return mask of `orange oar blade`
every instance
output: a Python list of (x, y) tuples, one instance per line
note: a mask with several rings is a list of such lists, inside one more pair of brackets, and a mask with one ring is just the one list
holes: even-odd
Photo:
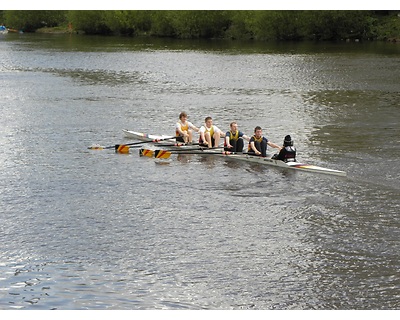
[(155, 153), (155, 158), (157, 158), (168, 159), (171, 155), (172, 153), (168, 151), (164, 150), (156, 150)]
[(123, 145), (117, 145), (115, 146), (115, 150), (117, 153), (121, 153), (125, 154), (129, 153), (129, 146)]
[(139, 153), (141, 156), (153, 157), (154, 153), (154, 151), (153, 150), (145, 149), (141, 149), (140, 148)]

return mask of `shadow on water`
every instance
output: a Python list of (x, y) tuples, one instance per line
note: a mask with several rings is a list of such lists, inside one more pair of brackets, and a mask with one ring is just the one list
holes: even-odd
[(21, 49), (27, 46), (30, 48), (45, 48), (49, 50), (96, 52), (146, 51), (164, 50), (181, 51), (202, 51), (227, 54), (227, 53), (236, 54), (324, 54), (346, 53), (361, 54), (370, 51), (377, 53), (390, 55), (400, 53), (400, 46), (391, 43), (381, 42), (363, 42), (359, 43), (333, 42), (309, 42), (305, 41), (297, 42), (281, 42), (267, 41), (269, 42), (249, 40), (245, 41), (240, 40), (220, 39), (178, 39), (166, 38), (144, 37), (105, 36), (70, 34), (9, 34), (5, 40), (8, 41), (20, 40)]

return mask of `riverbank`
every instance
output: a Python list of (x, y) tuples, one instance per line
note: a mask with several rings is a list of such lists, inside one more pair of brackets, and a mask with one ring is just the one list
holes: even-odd
[(40, 28), (36, 30), (36, 33), (48, 33), (48, 34), (52, 33), (56, 34), (71, 33), (71, 31), (64, 27), (43, 27), (45, 28)]
[[(35, 33), (48, 34), (85, 34), (85, 32), (83, 31), (75, 30), (67, 26), (58, 26), (56, 27), (46, 27), (40, 28), (35, 31)], [(394, 36), (395, 37), (388, 37), (384, 36), (374, 39), (368, 39), (368, 41), (385, 41), (400, 44), (400, 34), (398, 37)], [(354, 39), (348, 38), (346, 39), (342, 39), (342, 41), (351, 42), (357, 42), (361, 41), (360, 39), (356, 38)], [(137, 35), (135, 36), (146, 37), (157, 37), (146, 33), (142, 33), (144, 34)]]
[(283, 11), (263, 10), (255, 11), (175, 10), (155, 11), (135, 10), (122, 11), (118, 10), (100, 11), (102, 10), (84, 11), (75, 10), (71, 11), (37, 11), (33, 14), (29, 11), (0, 11), (0, 18), (7, 27), (28, 32), (51, 33), (78, 33), (102, 35), (121, 35), (133, 37), (141, 36), (180, 39), (229, 39), (234, 40), (283, 41), (361, 41), (380, 40), (394, 42), (400, 42), (400, 11), (379, 11), (347, 10), (339, 11), (331, 10), (319, 11), (307, 10), (303, 11), (287, 10)]

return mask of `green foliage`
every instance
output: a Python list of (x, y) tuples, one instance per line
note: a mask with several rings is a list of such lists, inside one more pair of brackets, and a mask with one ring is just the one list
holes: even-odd
[(228, 14), (224, 11), (205, 11), (199, 10), (197, 11), (174, 11), (169, 14), (172, 27), (176, 36), (180, 38), (215, 38), (222, 37), (229, 24)]
[(174, 13), (170, 11), (153, 11), (152, 16), (151, 33), (153, 36), (164, 37), (176, 37), (176, 31), (174, 27), (173, 19), (174, 17)]
[(0, 11), (0, 17), (8, 27), (28, 31), (34, 31), (44, 26), (50, 27), (71, 24), (74, 30), (84, 32), (88, 34), (121, 34), (133, 36), (146, 35), (161, 37), (186, 38), (217, 38), (271, 40), (332, 40), (355, 39), (375, 39), (400, 38), (400, 19), (395, 11), (296, 11), (292, 10), (282, 11), (217, 11), (213, 10), (205, 11), (198, 10), (192, 11), (136, 11), (132, 10), (86, 11)]
[(373, 25), (372, 30), (379, 40), (399, 41), (400, 37), (400, 12), (399, 14), (395, 13), (397, 14), (391, 14), (382, 18), (379, 23), (377, 23), (375, 18)]
[(229, 11), (230, 17), (230, 22), (229, 27), (225, 33), (225, 37), (233, 39), (241, 39), (243, 40), (254, 39), (254, 33), (256, 22), (255, 20), (257, 15), (255, 11)]
[(82, 11), (69, 11), (68, 18), (74, 29), (83, 31), (89, 34), (110, 34), (112, 29), (107, 25), (106, 20), (106, 11), (95, 11), (90, 10), (86, 11)]
[(66, 22), (66, 11), (24, 11), (13, 10), (9, 11), (3, 11), (3, 17), (7, 26), (14, 29), (21, 30), (28, 32), (32, 32), (39, 28), (46, 26), (47, 27), (53, 27), (57, 26)]
[(311, 11), (309, 12), (305, 12), (308, 22), (307, 29), (308, 27), (307, 34), (312, 38), (318, 40), (336, 40), (357, 38), (360, 39), (368, 38), (369, 34), (371, 20), (369, 18), (371, 14), (367, 11)]
[(305, 37), (304, 30), (305, 26), (304, 25), (303, 13), (298, 11), (259, 11), (256, 18), (255, 23), (255, 35), (257, 39), (264, 40), (300, 40)]
[(124, 10), (120, 11), (105, 11), (104, 15), (105, 23), (110, 29), (114, 33), (118, 34), (137, 35), (146, 32), (150, 30), (151, 22), (151, 15), (149, 11), (129, 11)]
[(69, 19), (75, 30), (82, 31), (88, 34), (111, 34), (109, 33), (117, 34), (138, 35), (150, 31), (151, 23), (151, 11), (145, 11), (115, 10), (110, 11), (70, 11), (69, 15)]

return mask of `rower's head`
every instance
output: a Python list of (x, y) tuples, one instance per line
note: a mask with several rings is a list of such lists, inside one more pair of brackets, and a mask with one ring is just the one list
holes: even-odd
[(285, 147), (288, 146), (293, 146), (293, 142), (294, 143), (290, 135), (286, 135), (288, 136), (285, 136), (283, 144)]
[(254, 130), (255, 136), (258, 138), (262, 136), (262, 128), (260, 126), (256, 126)]
[(236, 122), (232, 122), (231, 124), (230, 122), (230, 128), (232, 132), (236, 132), (238, 129), (238, 124)]
[(205, 118), (205, 123), (208, 128), (210, 128), (212, 126), (213, 122), (212, 117), (209, 116)]
[(181, 112), (179, 116), (180, 121), (181, 120), (183, 120), (187, 119), (188, 116), (186, 112)]

